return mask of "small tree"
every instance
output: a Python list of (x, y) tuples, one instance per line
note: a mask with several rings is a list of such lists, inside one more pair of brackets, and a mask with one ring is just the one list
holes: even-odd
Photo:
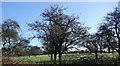
[[(26, 49), (29, 45), (30, 42), (29, 39), (23, 38), (21, 35), (18, 41), (18, 44), (17, 42), (14, 49), (15, 55), (20, 56), (25, 54), (23, 52), (27, 51), (29, 49)], [(28, 53), (28, 54), (29, 54), (30, 53)], [(26, 53), (27, 53), (27, 52), (26, 52)]]
[(14, 48), (16, 43), (17, 43), (19, 36), (18, 35), (18, 31), (20, 28), (19, 24), (15, 21), (13, 20), (7, 19), (9, 20), (4, 21), (2, 24), (2, 40), (3, 48), (4, 46), (6, 53), (7, 51), (8, 56), (12, 51), (13, 53), (13, 48)]
[[(106, 28), (104, 29), (99, 30), (104, 34), (104, 37), (105, 35), (108, 43), (109, 43), (109, 47), (110, 46), (115, 50), (118, 52), (119, 56), (119, 60), (120, 60), (120, 12), (118, 8), (115, 8), (115, 10), (113, 12), (109, 13), (105, 16), (105, 23), (104, 21), (103, 26), (102, 24), (100, 28)], [(112, 45), (113, 44), (115, 45)], [(118, 47), (115, 47), (116, 46)], [(119, 62), (119, 63), (120, 63), (120, 62)]]
[(102, 39), (103, 38), (105, 44), (104, 44), (106, 49), (107, 48), (108, 48), (108, 52), (110, 52), (110, 49), (117, 50), (116, 47), (117, 49), (117, 41), (115, 35), (114, 37), (114, 32), (112, 30), (108, 29), (108, 28), (107, 24), (104, 23), (99, 26), (99, 30), (98, 30), (101, 34)]
[(98, 59), (98, 53), (97, 55), (98, 50), (98, 46), (95, 34), (93, 35), (89, 35), (87, 39), (86, 39), (84, 44), (82, 45), (89, 50), (91, 52), (95, 53), (95, 58)]
[(91, 52), (89, 53), (94, 53), (95, 54), (95, 58), (98, 59), (98, 51), (103, 52), (101, 51), (105, 48), (105, 44), (106, 44), (103, 38), (102, 38), (100, 33), (93, 33), (95, 34), (90, 34), (87, 36), (85, 38), (82, 43), (82, 44), (79, 45), (82, 46), (86, 48)]

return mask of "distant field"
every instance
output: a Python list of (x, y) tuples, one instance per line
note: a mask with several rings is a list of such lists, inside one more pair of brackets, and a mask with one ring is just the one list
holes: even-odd
[[(90, 62), (92, 59), (93, 63), (92, 61), (93, 64), (95, 60), (93, 59), (95, 59), (95, 55), (92, 53), (93, 54), (87, 53), (82, 53), (78, 54), (77, 53), (73, 54), (63, 54), (62, 57), (62, 61), (65, 63), (81, 62), (83, 63), (84, 62)], [(31, 57), (28, 56), (14, 57), (15, 59), (20, 60), (31, 63), (51, 63), (50, 58), (48, 55), (37, 55), (35, 56), (29, 56)], [(98, 55), (99, 61), (104, 62), (104, 61), (107, 62), (107, 61), (111, 63), (112, 61), (114, 64), (114, 58), (115, 60), (118, 56), (119, 55), (115, 52), (113, 53), (98, 53)], [(58, 61), (58, 56), (57, 59)]]

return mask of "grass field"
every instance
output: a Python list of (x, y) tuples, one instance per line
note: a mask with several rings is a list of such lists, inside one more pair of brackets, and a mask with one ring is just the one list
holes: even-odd
[[(63, 63), (98, 63), (95, 59), (95, 55), (92, 53), (93, 54), (87, 53), (82, 53), (78, 54), (76, 53), (74, 54), (64, 54), (62, 55), (62, 59)], [(30, 63), (51, 63), (50, 58), (48, 55), (37, 55), (35, 56), (29, 56), (31, 57), (28, 56), (14, 57), (14, 59), (20, 60)], [(113, 53), (98, 53), (99, 63), (111, 63), (113, 64), (117, 62), (116, 59), (118, 56), (119, 55), (115, 52)], [(57, 59), (58, 61), (58, 56)]]

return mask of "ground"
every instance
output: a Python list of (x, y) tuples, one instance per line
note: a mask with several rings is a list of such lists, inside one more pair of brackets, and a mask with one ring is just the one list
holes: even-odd
[[(87, 63), (90, 64), (88, 63), (92, 64), (96, 63), (99, 64), (103, 63), (104, 64), (108, 63), (109, 64), (113, 64), (117, 63), (117, 59), (118, 55), (115, 51), (114, 53), (98, 53), (98, 60), (95, 59), (95, 55), (92, 53), (93, 54), (88, 53), (84, 53), (76, 54), (78, 53), (70, 54), (63, 54), (62, 57), (62, 63), (68, 64), (77, 63), (83, 63), (83, 64)], [(38, 55), (34, 56), (29, 56), (31, 57), (27, 56), (13, 57), (12, 58), (20, 61), (24, 61), (30, 63), (34, 63), (32, 64), (36, 63), (35, 64), (37, 63), (42, 64), (44, 63), (45, 64), (49, 64), (53, 63), (50, 61), (50, 57), (47, 55)], [(58, 57), (57, 60), (58, 62)]]

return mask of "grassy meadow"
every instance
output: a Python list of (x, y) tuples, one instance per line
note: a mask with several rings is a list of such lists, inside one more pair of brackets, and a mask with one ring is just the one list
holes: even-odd
[[(62, 57), (62, 63), (69, 64), (75, 63), (79, 63), (84, 64), (84, 63), (93, 64), (97, 64), (95, 63), (100, 64), (116, 64), (118, 55), (115, 51), (114, 53), (98, 53), (98, 59), (95, 59), (95, 55), (92, 53), (93, 54), (87, 53), (81, 53), (77, 54), (79, 53), (69, 54), (63, 54)], [(14, 59), (24, 61), (30, 63), (34, 63), (37, 64), (35, 63), (44, 64), (50, 64), (53, 62), (49, 59), (51, 58), (47, 55), (37, 55), (35, 56), (26, 56), (14, 57)], [(58, 62), (58, 58), (57, 56), (57, 60)]]

